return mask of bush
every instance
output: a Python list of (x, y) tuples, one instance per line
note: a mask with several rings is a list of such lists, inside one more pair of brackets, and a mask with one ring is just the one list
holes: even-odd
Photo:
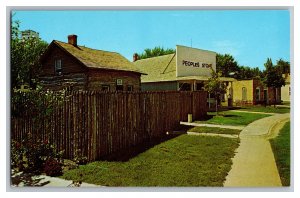
[(50, 159), (47, 159), (44, 165), (44, 172), (47, 174), (45, 175), (52, 176), (58, 176), (62, 175), (62, 164), (57, 160), (53, 158), (48, 158)]
[[(32, 123), (31, 124), (35, 134), (38, 135), (36, 132), (46, 127), (46, 131), (50, 125), (56, 123), (49, 123), (44, 126), (52, 115), (53, 109), (67, 100), (68, 96), (66, 96), (65, 90), (55, 92), (53, 91), (43, 91), (41, 86), (35, 90), (31, 90), (27, 92), (16, 91), (12, 91), (11, 96), (11, 114), (12, 118), (23, 118), (27, 117), (31, 118)], [(44, 164), (49, 158), (53, 158), (59, 161), (61, 160), (61, 152), (56, 151), (55, 145), (49, 143), (49, 141), (45, 138), (37, 140), (37, 139), (32, 137), (32, 134), (28, 133), (20, 142), (12, 141), (11, 148), (11, 162), (12, 168), (18, 169), (20, 171), (34, 173), (38, 174), (44, 170)]]
[(62, 154), (62, 152), (56, 152), (56, 150), (55, 146), (49, 143), (47, 139), (43, 141), (39, 140), (35, 142), (30, 137), (30, 135), (20, 143), (15, 141), (12, 141), (11, 152), (11, 162), (12, 168), (14, 168), (18, 170), (19, 171), (27, 172), (39, 174), (44, 170), (44, 166), (45, 162), (49, 159), (54, 159), (61, 160)]
[(13, 140), (11, 144), (11, 164), (12, 168), (16, 168), (20, 171), (24, 171), (22, 170), (23, 166), (23, 153), (24, 153), (22, 145), (18, 142)]
[(78, 149), (75, 151), (75, 155), (73, 161), (79, 165), (83, 165), (87, 164), (88, 160), (86, 156), (82, 155), (81, 151), (82, 150)]

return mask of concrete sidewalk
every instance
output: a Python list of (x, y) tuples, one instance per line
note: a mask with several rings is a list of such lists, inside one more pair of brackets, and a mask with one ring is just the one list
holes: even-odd
[(228, 174), (224, 183), (224, 187), (277, 187), (282, 186), (281, 182), (276, 165), (272, 149), (269, 142), (269, 138), (273, 136), (274, 133), (278, 133), (279, 127), (275, 127), (279, 125), (282, 126), (289, 118), (291, 114), (287, 113), (285, 114), (278, 114), (255, 121), (244, 128), (240, 134), (240, 145), (234, 158), (232, 168)]
[(98, 185), (86, 183), (83, 182), (80, 186), (76, 186), (73, 182), (73, 181), (63, 179), (56, 177), (52, 177), (44, 175), (34, 175), (27, 173), (20, 172), (15, 174), (13, 170), (11, 180), (12, 178), (12, 187), (104, 187)]
[(290, 105), (275, 105), (278, 107), (290, 108)]

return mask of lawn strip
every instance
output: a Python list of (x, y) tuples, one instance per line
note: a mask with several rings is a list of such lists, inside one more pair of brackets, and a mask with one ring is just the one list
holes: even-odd
[(178, 137), (157, 145), (126, 162), (114, 162), (100, 161), (81, 166), (77, 169), (71, 170), (65, 173), (62, 177), (69, 180), (81, 180), (84, 182), (107, 186), (222, 186), (226, 176), (231, 168), (232, 162), (231, 160), (234, 156), (234, 152), (238, 146), (239, 142), (238, 138), (235, 139), (219, 137), (197, 136), (182, 135)]
[(261, 114), (257, 114), (237, 112), (225, 111), (221, 111), (223, 112), (219, 112), (217, 116), (215, 112), (209, 112), (207, 113), (208, 117), (208, 119), (203, 121), (196, 121), (196, 123), (218, 124), (221, 125), (234, 125), (232, 126), (241, 125), (247, 125), (256, 120), (266, 117), (270, 116), (271, 115)]
[(281, 180), (283, 186), (290, 186), (290, 122), (287, 122), (284, 126), (280, 131), (278, 136), (275, 138), (270, 140), (270, 141), (274, 155)]
[(190, 132), (205, 133), (222, 134), (231, 134), (238, 135), (241, 131), (242, 130), (232, 129), (223, 128), (213, 127), (207, 127), (198, 126), (194, 127), (188, 130)]
[(246, 111), (258, 112), (271, 113), (288, 113), (290, 112), (290, 108), (282, 107), (278, 107), (274, 108), (273, 106), (265, 106), (267, 107), (261, 106), (253, 106), (249, 107), (243, 107), (240, 109), (237, 110)]

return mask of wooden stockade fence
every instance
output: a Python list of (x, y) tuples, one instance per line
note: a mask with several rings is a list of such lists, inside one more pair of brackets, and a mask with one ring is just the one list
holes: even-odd
[[(74, 159), (74, 153), (80, 151), (82, 155), (87, 157), (89, 161), (96, 160), (108, 155), (151, 140), (153, 138), (158, 138), (164, 136), (166, 132), (174, 129), (178, 126), (180, 121), (186, 121), (189, 114), (193, 114), (193, 119), (199, 119), (205, 115), (207, 111), (206, 102), (206, 92), (201, 91), (193, 92), (179, 92), (175, 91), (155, 92), (117, 92), (111, 93), (88, 91), (79, 91), (75, 92), (66, 92), (66, 100), (59, 104), (54, 105), (53, 112), (45, 119), (37, 119), (41, 114), (37, 114), (33, 117), (24, 116), (22, 117), (12, 117), (11, 128), (11, 138), (17, 141), (21, 141), (29, 132), (34, 139), (46, 140), (56, 145), (58, 151), (64, 150), (64, 158)], [(35, 120), (43, 120), (36, 123)]]

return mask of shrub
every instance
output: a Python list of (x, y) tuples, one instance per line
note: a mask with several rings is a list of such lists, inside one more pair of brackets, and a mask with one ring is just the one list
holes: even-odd
[(17, 141), (12, 141), (11, 152), (11, 162), (12, 168), (18, 169), (18, 171), (28, 172), (33, 173), (39, 174), (40, 173), (44, 170), (44, 164), (47, 160), (51, 158), (54, 159), (61, 160), (62, 154), (62, 152), (56, 152), (56, 150), (55, 146), (49, 143), (47, 139), (43, 141), (39, 140), (35, 142), (31, 139), (30, 135), (21, 142), (23, 143), (15, 142)]
[(24, 171), (22, 170), (23, 166), (23, 152), (24, 154), (23, 148), (21, 144), (21, 143), (18, 142), (13, 140), (11, 144), (11, 164), (12, 168), (16, 168), (20, 171)]
[(80, 165), (83, 165), (87, 164), (88, 161), (86, 156), (82, 155), (80, 148), (79, 150), (78, 148), (75, 152), (75, 156), (73, 160), (74, 162)]
[[(67, 96), (65, 90), (55, 92), (53, 91), (43, 91), (41, 87), (39, 87), (35, 90), (31, 90), (27, 92), (13, 91), (11, 97), (11, 112), (12, 118), (20, 119), (25, 118), (31, 118), (32, 123), (31, 124), (35, 132), (38, 131), (44, 127), (48, 130), (48, 127), (56, 123), (49, 123), (44, 126), (52, 115), (54, 107), (56, 107), (61, 104), (68, 99), (69, 96)], [(61, 160), (61, 152), (56, 151), (55, 145), (50, 144), (48, 140), (43, 138), (39, 140), (32, 138), (32, 134), (29, 134), (19, 142), (12, 141), (11, 148), (11, 162), (12, 168), (16, 168), (20, 171), (35, 173), (39, 173), (43, 171), (44, 167), (44, 163), (50, 158)]]
[(47, 174), (45, 175), (52, 176), (58, 176), (62, 175), (62, 164), (57, 160), (53, 158), (48, 158), (50, 159), (47, 159), (44, 165), (44, 172)]

